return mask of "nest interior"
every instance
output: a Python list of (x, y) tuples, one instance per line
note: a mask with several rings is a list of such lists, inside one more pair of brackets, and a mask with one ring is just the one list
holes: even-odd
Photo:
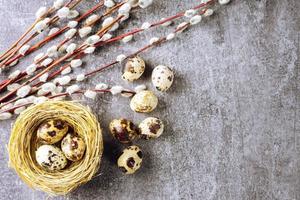
[[(17, 173), (23, 181), (27, 183), (31, 187), (48, 193), (52, 195), (65, 195), (91, 179), (98, 170), (103, 152), (103, 143), (101, 129), (99, 123), (96, 118), (91, 112), (90, 109), (78, 103), (67, 101), (49, 101), (36, 105), (30, 107), (20, 114), (13, 127), (8, 147), (9, 157), (9, 163), (10, 167), (14, 168)], [(82, 160), (72, 163), (62, 170), (53, 172), (47, 171), (37, 164), (35, 157), (35, 150), (41, 145), (37, 142), (36, 131), (40, 124), (49, 119), (58, 119), (66, 121), (70, 126), (79, 136), (83, 138), (86, 144), (86, 151)]]

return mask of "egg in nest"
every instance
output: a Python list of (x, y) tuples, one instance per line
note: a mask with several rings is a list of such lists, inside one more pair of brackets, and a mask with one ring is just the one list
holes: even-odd
[(40, 125), (37, 131), (37, 137), (45, 143), (49, 144), (53, 144), (59, 141), (65, 136), (69, 129), (68, 124), (65, 122), (61, 120), (57, 119), (58, 120), (49, 120), (45, 122)]
[(84, 155), (86, 147), (86, 145), (83, 139), (75, 134), (69, 133), (63, 138), (63, 139), (61, 143), (61, 148), (67, 159), (73, 161), (78, 161), (82, 159)]
[(36, 152), (36, 159), (37, 163), (45, 169), (49, 170), (50, 171), (55, 171), (59, 170), (64, 169), (67, 164), (67, 160), (65, 156), (62, 151), (58, 148), (52, 145), (43, 145), (39, 147)]

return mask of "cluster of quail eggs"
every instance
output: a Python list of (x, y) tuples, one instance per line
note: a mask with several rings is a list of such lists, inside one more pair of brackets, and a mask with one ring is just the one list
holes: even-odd
[(72, 130), (66, 122), (58, 119), (48, 120), (43, 123), (38, 127), (37, 131), (37, 135), (38, 143), (41, 144), (35, 152), (36, 156), (36, 160), (39, 165), (43, 168), (49, 171), (55, 171), (64, 169), (69, 163), (78, 161), (82, 159), (84, 155), (86, 147), (84, 140), (75, 133)]
[[(153, 111), (157, 107), (158, 103), (158, 99), (156, 95), (151, 91), (145, 90), (147, 91), (141, 91), (136, 94), (132, 99), (130, 103), (130, 106), (133, 111), (141, 113), (148, 113)], [(152, 78), (151, 76), (153, 86), (160, 92), (166, 92), (171, 86), (173, 82), (174, 78), (174, 72), (169, 67), (162, 65), (157, 65), (152, 72)], [(134, 56), (136, 57), (129, 58), (126, 63), (123, 70), (122, 79), (127, 81), (132, 82), (139, 79), (145, 71), (146, 67), (145, 61), (139, 56)]]
[[(132, 121), (123, 118), (112, 120), (109, 125), (109, 129), (112, 136), (118, 141), (123, 144), (129, 145), (122, 152), (118, 158), (117, 163), (118, 167), (126, 174), (134, 174), (141, 166), (143, 158), (143, 154), (141, 148), (135, 145), (132, 145), (136, 139), (143, 139), (148, 140), (157, 138), (162, 135), (164, 129), (164, 125), (161, 119), (154, 117), (148, 117), (141, 122), (137, 127)], [(133, 111), (140, 113), (150, 113), (158, 106), (158, 99), (154, 92), (147, 90), (143, 90), (136, 93), (131, 100), (130, 107)], [(174, 72), (167, 66), (160, 65), (155, 67), (152, 73), (152, 77), (151, 77), (153, 86), (160, 92), (166, 92), (172, 85), (174, 78)], [(145, 71), (146, 67), (145, 61), (138, 55), (127, 60), (123, 70), (122, 79), (131, 82), (138, 80), (142, 76)]]
[(154, 117), (149, 117), (145, 119), (137, 126), (131, 121), (127, 119), (122, 118), (120, 119), (115, 119), (110, 122), (109, 129), (113, 137), (121, 143), (126, 144), (131, 143), (136, 139), (140, 138), (148, 140), (158, 138), (162, 134), (164, 129), (164, 125), (161, 119)]
[(141, 148), (135, 145), (131, 145), (135, 139), (140, 139), (147, 139), (146, 140), (158, 138), (162, 134), (164, 130), (164, 126), (163, 122), (159, 118), (153, 117), (149, 117), (145, 119), (137, 126), (131, 121), (123, 118), (119, 119), (115, 119), (110, 122), (109, 128), (110, 132), (114, 138), (123, 144), (130, 144), (130, 146), (126, 147), (122, 152), (117, 161), (118, 167), (126, 174), (132, 174), (136, 172), (140, 167), (142, 163), (143, 158), (143, 154)]

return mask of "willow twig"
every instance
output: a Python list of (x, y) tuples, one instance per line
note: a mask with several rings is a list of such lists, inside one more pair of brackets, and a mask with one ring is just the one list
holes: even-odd
[[(9, 84), (16, 83), (24, 79), (26, 75), (26, 73), (24, 70), (18, 77), (12, 80), (13, 79), (7, 79), (3, 81), (0, 84), (0, 92), (8, 86)], [(36, 50), (41, 46), (45, 44), (51, 40), (55, 37), (59, 35), (59, 33), (55, 33), (47, 37), (42, 41), (34, 46), (33, 46), (26, 52), (26, 56), (27, 55)], [(93, 25), (102, 19), (102, 18), (107, 16), (111, 14), (115, 11), (127, 1), (124, 1), (107, 10), (104, 14), (100, 16), (98, 20), (95, 21), (91, 24), (89, 25)], [(80, 21), (102, 6), (103, 6), (103, 1), (102, 1), (86, 13), (77, 19), (76, 21)], [(70, 41), (72, 39), (65, 39), (58, 44), (58, 48), (62, 46), (64, 44)], [(34, 64), (38, 64), (48, 57), (49, 56), (45, 55)], [(58, 32), (62, 31), (63, 32), (69, 29), (69, 27), (67, 26), (59, 30)], [(38, 66), (37, 69), (37, 71), (44, 68), (44, 66)], [(18, 59), (23, 56), (21, 55), (16, 59)]]
[[(15, 94), (17, 90), (23, 86), (28, 84), (32, 82), (47, 72), (51, 69), (55, 67), (55, 65), (56, 65), (62, 61), (67, 59), (73, 56), (77, 56), (82, 53), (82, 49), (80, 47), (78, 52), (77, 49), (74, 54), (69, 56), (68, 55), (61, 58), (57, 61), (52, 64), (34, 77), (29, 80), (25, 82), (18, 88), (10, 92), (6, 95), (0, 99), (0, 102), (2, 102), (6, 99), (10, 97), (11, 95)], [(104, 42), (102, 41), (98, 43), (95, 44), (95, 48), (111, 42), (120, 40), (126, 36), (135, 34), (144, 30), (145, 29), (136, 29), (128, 33), (126, 33), (111, 39)], [(180, 17), (184, 15), (184, 12), (182, 12), (176, 15), (152, 24), (151, 25), (150, 27), (154, 27), (162, 24), (166, 22)], [(193, 8), (195, 9), (199, 9), (207, 5), (213, 1), (208, 1), (207, 3), (203, 3)], [(103, 67), (106, 68), (113, 65), (117, 63), (116, 61), (106, 66)], [(153, 46), (150, 46), (152, 45), (145, 47), (139, 52), (141, 52)], [(94, 71), (96, 72), (90, 72), (85, 75), (89, 76), (99, 71)], [(162, 42), (166, 39), (165, 38), (161, 40), (158, 41)], [(104, 69), (99, 69), (97, 70), (101, 71)]]
[[(81, 95), (85, 93), (85, 92), (89, 90), (92, 91), (99, 93), (111, 93), (111, 90), (109, 89), (105, 89), (101, 90), (97, 89), (86, 89), (84, 90), (79, 90), (71, 94), (70, 94), (66, 92), (61, 93), (53, 95), (46, 97), (49, 99), (54, 99), (59, 97), (70, 96), (74, 95), (75, 94), (81, 94)], [(10, 108), (4, 110), (0, 110), (0, 114), (10, 112), (12, 112), (17, 109), (22, 107), (26, 107), (33, 104), (33, 102), (28, 102), (30, 103), (26, 103), (14, 106)], [(133, 91), (127, 90), (123, 90), (122, 89), (121, 94), (126, 93), (133, 94), (134, 96), (135, 92)]]
[[(0, 68), (3, 68), (8, 66), (21, 58), (25, 56), (26, 55), (18, 54), (17, 55), (18, 50), (20, 50), (23, 46), (27, 44), (33, 39), (39, 35), (41, 33), (35, 32), (31, 34), (21, 45), (14, 47), (14, 50), (10, 52), (10, 54), (4, 59), (0, 62)], [(72, 9), (78, 5), (82, 0), (78, 0), (72, 5), (69, 3), (75, 0), (71, 0), (70, 2), (65, 5), (66, 6), (67, 6), (71, 9)], [(56, 23), (59, 19), (60, 18), (56, 15), (50, 19), (50, 20), (48, 24), (49, 25)], [(39, 19), (35, 24), (40, 21)], [(30, 32), (33, 28), (29, 31)], [(19, 42), (20, 44), (20, 41)]]

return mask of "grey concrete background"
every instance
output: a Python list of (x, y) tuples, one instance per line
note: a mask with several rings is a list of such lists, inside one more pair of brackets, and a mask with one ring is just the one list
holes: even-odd
[[(158, 109), (150, 115), (135, 114), (129, 109), (129, 99), (100, 94), (96, 101), (83, 101), (82, 103), (90, 106), (98, 116), (104, 130), (105, 146), (105, 154), (101, 163), (100, 175), (68, 196), (53, 199), (209, 199), (251, 200), (260, 199), (272, 199), (285, 200), (300, 199), (300, 162), (299, 81), (299, 58), (300, 0), (285, 1), (277, 0), (234, 0), (227, 6), (220, 8), (212, 18), (182, 34), (179, 38), (143, 54), (148, 66), (148, 71), (142, 80), (134, 84), (127, 84), (120, 79), (120, 65), (97, 76), (85, 83), (84, 87), (92, 86), (99, 82), (105, 82), (111, 85), (120, 84), (132, 88), (141, 82), (152, 88), (149, 76), (152, 68), (161, 63), (172, 67), (176, 73), (175, 84), (167, 94), (158, 94), (160, 101)], [(140, 141), (136, 143), (143, 148), (145, 155), (143, 166), (137, 173), (131, 176), (123, 176), (112, 160), (117, 148), (121, 148), (110, 136), (107, 129), (109, 121), (114, 118), (127, 117), (137, 123), (151, 115), (160, 117), (165, 121), (166, 131), (159, 139), (151, 141)], [(12, 1), (0, 0), (0, 50), (2, 51), (17, 38), (34, 19), (34, 12), (39, 6), (51, 4), (52, 0), (16, 0)], [(47, 194), (29, 189), (7, 165), (8, 157), (6, 147), (10, 133), (11, 121), (0, 122), (1, 131), (0, 138), (0, 199), (47, 199)], [(141, 25), (145, 21), (152, 21), (173, 14), (179, 9), (186, 9), (200, 1), (187, 0), (161, 1), (156, 0), (153, 7), (144, 10), (135, 11), (133, 18), (123, 26), (122, 31)], [(168, 33), (171, 28), (160, 28), (135, 36), (135, 41), (126, 45), (115, 44), (98, 51), (96, 55), (88, 57), (86, 68), (92, 68), (110, 60), (120, 53), (129, 53), (142, 46), (153, 36)], [(95, 2), (88, 1), (79, 7), (83, 11)], [(18, 66), (25, 66), (33, 56)]]

